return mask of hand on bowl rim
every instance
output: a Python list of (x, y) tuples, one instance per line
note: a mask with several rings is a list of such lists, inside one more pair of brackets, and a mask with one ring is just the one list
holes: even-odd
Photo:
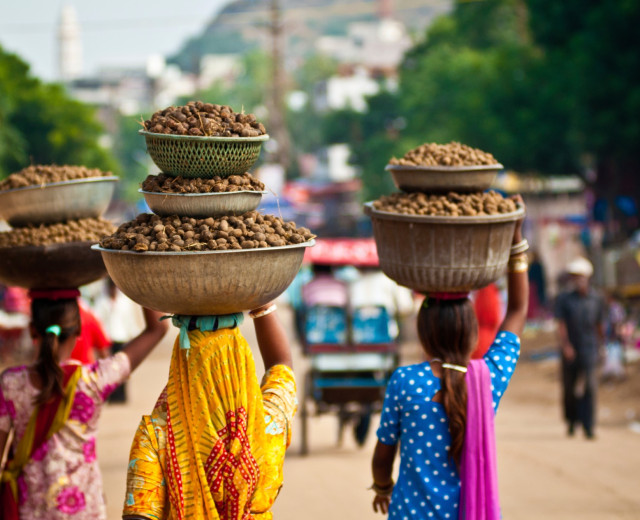
[[(522, 241), (522, 228), (525, 217), (524, 213), (522, 218), (518, 219), (515, 226), (514, 233), (512, 241), (512, 245)], [(522, 197), (519, 193), (510, 197), (516, 204), (518, 206), (524, 209), (526, 215), (526, 207)]]

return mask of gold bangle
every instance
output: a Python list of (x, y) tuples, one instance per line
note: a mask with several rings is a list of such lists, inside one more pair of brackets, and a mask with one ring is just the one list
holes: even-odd
[(372, 485), (369, 489), (373, 490), (377, 495), (382, 496), (391, 496), (392, 494), (395, 483), (392, 478), (391, 483), (386, 486), (381, 486), (377, 485), (374, 480)]
[(508, 273), (520, 273), (527, 272), (529, 266), (527, 257), (523, 254), (519, 254), (510, 258), (508, 262)]
[(269, 307), (258, 310), (253, 310), (248, 313), (251, 318), (255, 319), (263, 317), (275, 311), (277, 308), (276, 304), (273, 304), (269, 306)]

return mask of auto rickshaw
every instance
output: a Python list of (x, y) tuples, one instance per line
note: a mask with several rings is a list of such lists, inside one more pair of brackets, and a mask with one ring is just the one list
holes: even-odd
[(351, 280), (337, 277), (333, 271), (344, 266), (375, 268), (378, 262), (373, 239), (319, 239), (316, 246), (309, 250), (309, 261), (314, 267), (315, 277), (302, 288), (303, 309), (299, 326), (304, 353), (310, 360), (310, 368), (306, 375), (300, 414), (302, 425), (302, 455), (309, 453), (309, 415), (335, 413), (338, 418), (338, 443), (342, 443), (345, 427), (352, 425), (355, 439), (360, 446), (365, 445), (372, 414), (381, 410), (387, 384), (399, 361), (396, 317), (383, 305), (364, 305), (360, 302), (354, 306), (349, 295)]

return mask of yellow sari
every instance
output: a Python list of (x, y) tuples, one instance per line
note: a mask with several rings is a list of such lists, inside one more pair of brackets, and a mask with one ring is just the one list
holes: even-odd
[(282, 485), (284, 455), (291, 439), (290, 424), (296, 411), (295, 382), (291, 368), (283, 365), (274, 366), (265, 374), (261, 388), (258, 383), (251, 351), (237, 328), (209, 332), (189, 331), (190, 350), (181, 349), (177, 338), (174, 347), (168, 383), (150, 416), (144, 416), (133, 441), (128, 471), (127, 490), (123, 515), (140, 516), (155, 520), (169, 519), (238, 520), (271, 520), (270, 510)]

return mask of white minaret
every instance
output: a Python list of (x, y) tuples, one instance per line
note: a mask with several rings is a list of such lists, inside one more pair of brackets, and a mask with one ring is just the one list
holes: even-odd
[(81, 75), (82, 71), (82, 47), (80, 37), (80, 28), (76, 12), (72, 5), (63, 5), (58, 30), (58, 58), (59, 76), (62, 81), (66, 82), (75, 79)]

